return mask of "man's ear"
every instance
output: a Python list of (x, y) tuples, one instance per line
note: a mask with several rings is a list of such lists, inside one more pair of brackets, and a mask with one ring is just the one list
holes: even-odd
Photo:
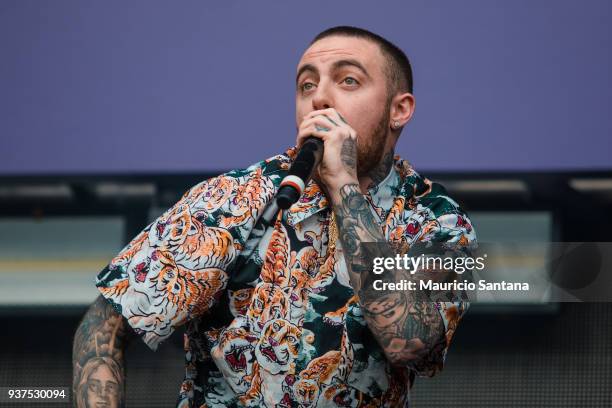
[(415, 98), (411, 93), (405, 92), (407, 93), (396, 94), (391, 101), (390, 112), (390, 126), (395, 130), (402, 128), (411, 118), (414, 112), (415, 106)]

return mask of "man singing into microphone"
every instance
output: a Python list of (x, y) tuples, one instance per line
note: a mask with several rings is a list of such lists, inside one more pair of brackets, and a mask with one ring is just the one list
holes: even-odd
[[(440, 186), (417, 174), (406, 161), (394, 156), (394, 146), (414, 111), (411, 67), (404, 53), (388, 41), (368, 31), (351, 27), (335, 27), (319, 34), (304, 53), (296, 70), (296, 148), (242, 170), (235, 170), (195, 185), (182, 199), (134, 238), (96, 278), (101, 295), (88, 311), (75, 335), (73, 359), (75, 392), (80, 385), (88, 388), (79, 395), (107, 401), (107, 406), (122, 406), (124, 382), (124, 350), (129, 339), (139, 335), (152, 350), (185, 323), (186, 373), (177, 403), (178, 407), (392, 407), (408, 405), (408, 394), (416, 376), (430, 376), (441, 370), (450, 341), (467, 303), (432, 301), (413, 291), (377, 292), (368, 283), (371, 279), (361, 242), (405, 244), (445, 242), (470, 249), (477, 240), (468, 217)], [(304, 140), (311, 136), (324, 140), (323, 157), (297, 203), (266, 220), (280, 185)], [(83, 370), (90, 360), (113, 360), (121, 374), (102, 378), (110, 369)]]

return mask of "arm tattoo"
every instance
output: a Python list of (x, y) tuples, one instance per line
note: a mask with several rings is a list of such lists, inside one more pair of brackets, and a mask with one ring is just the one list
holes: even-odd
[(100, 295), (88, 310), (76, 331), (73, 346), (73, 403), (76, 408), (103, 405), (110, 407), (122, 407), (124, 403), (124, 350), (129, 339), (133, 334), (123, 317), (113, 310), (112, 306)]
[[(430, 359), (438, 360), (444, 348), (444, 327), (441, 316), (434, 303), (421, 291), (400, 291), (386, 292), (374, 290), (371, 283), (373, 275), (369, 266), (374, 256), (394, 256), (389, 245), (379, 245), (376, 255), (359, 243), (366, 242), (386, 243), (381, 227), (376, 221), (368, 202), (362, 194), (357, 184), (346, 184), (340, 189), (339, 202), (334, 203), (334, 211), (352, 286), (359, 297), (368, 326), (392, 363), (399, 365), (411, 365), (417, 368), (421, 364), (427, 364)], [(402, 279), (414, 280), (423, 277), (420, 273), (412, 275), (402, 270), (388, 271), (390, 280), (398, 282)]]
[(356, 142), (353, 138), (348, 138), (343, 141), (341, 149), (341, 160), (344, 166), (346, 171), (351, 174), (356, 174)]

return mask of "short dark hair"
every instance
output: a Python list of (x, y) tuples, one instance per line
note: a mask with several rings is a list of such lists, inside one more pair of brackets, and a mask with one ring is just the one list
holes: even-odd
[(381, 51), (387, 62), (386, 73), (388, 85), (389, 97), (391, 97), (398, 92), (408, 92), (413, 93), (413, 78), (411, 65), (409, 60), (405, 53), (398, 47), (384, 38), (367, 30), (361, 28), (349, 26), (337, 26), (325, 30), (321, 32), (311, 41), (310, 45), (324, 38), (332, 36), (341, 36), (363, 38), (371, 41), (379, 46)]

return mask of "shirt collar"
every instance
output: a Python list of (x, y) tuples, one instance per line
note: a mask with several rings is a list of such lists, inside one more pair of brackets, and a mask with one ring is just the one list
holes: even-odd
[[(411, 178), (410, 176), (416, 174), (408, 162), (399, 158), (399, 156), (395, 156), (394, 163), (386, 177), (378, 184), (369, 188), (367, 194), (375, 206), (390, 209), (393, 199), (399, 194), (414, 189), (406, 189), (404, 181)], [(310, 180), (298, 202), (289, 208), (287, 215), (287, 221), (289, 225), (294, 226), (309, 217), (329, 207), (327, 198), (319, 186), (314, 180)]]

